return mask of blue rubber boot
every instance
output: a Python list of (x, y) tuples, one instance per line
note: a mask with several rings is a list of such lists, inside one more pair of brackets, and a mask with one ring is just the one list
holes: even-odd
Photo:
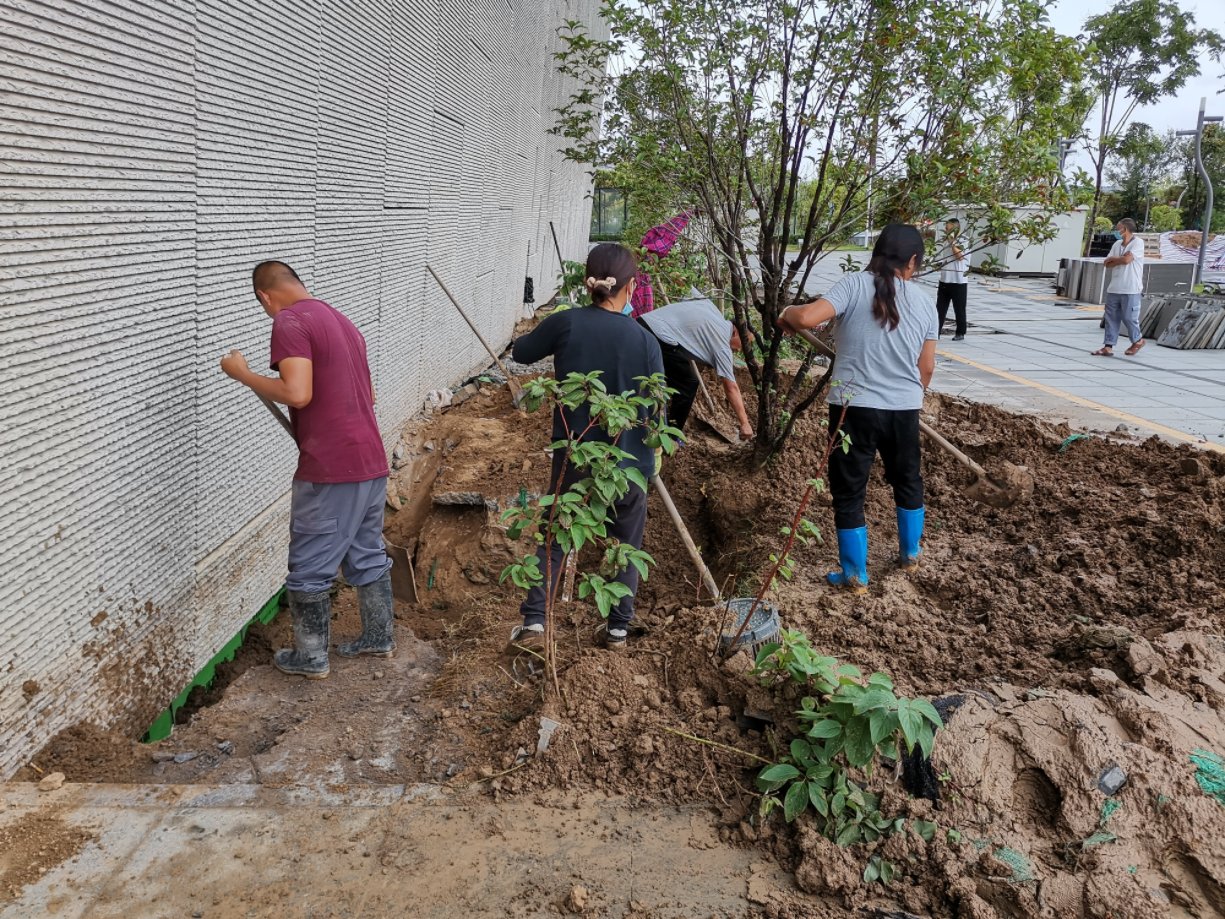
[(865, 526), (853, 529), (837, 529), (840, 570), (827, 574), (827, 581), (834, 586), (847, 588), (858, 594), (867, 593), (868, 575), (867, 571), (868, 539), (867, 528)]
[(906, 571), (918, 568), (918, 557), (921, 551), (921, 538), (924, 530), (925, 508), (907, 509), (896, 507), (899, 547), (899, 566)]

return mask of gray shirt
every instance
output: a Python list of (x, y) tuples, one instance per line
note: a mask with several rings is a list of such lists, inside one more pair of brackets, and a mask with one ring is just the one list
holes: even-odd
[(720, 378), (735, 381), (733, 356), (730, 342), (733, 326), (710, 299), (700, 298), (678, 301), (644, 314), (641, 318), (657, 338), (673, 346), (678, 346), (699, 362), (714, 367)]
[(835, 332), (836, 355), (829, 399), (830, 404), (893, 410), (914, 410), (922, 407), (923, 389), (917, 363), (925, 341), (938, 340), (938, 320), (933, 300), (916, 283), (894, 278), (900, 322), (892, 332), (881, 325), (873, 314), (873, 302), (875, 298), (874, 275), (866, 271), (844, 275), (823, 297), (834, 306), (838, 319)]

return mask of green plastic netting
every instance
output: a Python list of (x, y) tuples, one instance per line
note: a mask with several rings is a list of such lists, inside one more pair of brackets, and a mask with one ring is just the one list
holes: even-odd
[(1225, 807), (1225, 762), (1220, 755), (1203, 749), (1192, 752), (1190, 760), (1196, 768), (1195, 778), (1202, 790)]

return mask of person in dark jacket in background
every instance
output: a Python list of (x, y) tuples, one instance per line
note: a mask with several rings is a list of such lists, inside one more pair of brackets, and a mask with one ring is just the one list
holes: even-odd
[[(611, 394), (639, 388), (635, 378), (665, 373), (660, 348), (654, 336), (630, 317), (630, 301), (636, 281), (637, 262), (633, 254), (620, 244), (606, 243), (592, 248), (586, 263), (586, 283), (593, 305), (555, 312), (513, 343), (512, 356), (517, 363), (532, 364), (552, 355), (557, 380), (574, 373), (600, 372), (600, 380)], [(646, 520), (647, 494), (634, 484), (613, 507), (609, 536), (641, 549)], [(521, 607), (524, 622), (512, 632), (511, 645), (536, 651), (542, 649), (547, 595), (545, 583), (531, 589)], [(605, 646), (616, 651), (625, 648), (639, 576), (632, 564), (616, 577), (632, 591), (611, 610), (604, 635)], [(646, 429), (637, 426), (622, 434), (616, 445), (632, 455), (621, 464), (637, 468), (648, 481), (655, 472), (655, 452), (645, 443)], [(566, 439), (566, 431), (582, 432), (590, 422), (586, 405), (554, 412), (553, 440)], [(560, 545), (553, 543), (551, 566), (543, 545), (539, 548), (540, 571), (551, 571), (555, 584), (562, 571), (563, 555)], [(566, 454), (554, 451), (548, 492), (556, 494)], [(585, 474), (567, 469), (560, 487), (567, 488)], [(588, 432), (585, 439), (609, 440), (607, 434), (598, 428)]]

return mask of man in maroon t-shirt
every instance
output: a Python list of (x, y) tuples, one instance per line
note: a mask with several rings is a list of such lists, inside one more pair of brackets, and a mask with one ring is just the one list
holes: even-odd
[(289, 571), (286, 581), (293, 620), (294, 648), (276, 651), (273, 664), (285, 673), (323, 680), (329, 673), (330, 588), (340, 565), (348, 582), (357, 588), (362, 628), (361, 636), (336, 648), (344, 656), (370, 655), (387, 659), (394, 652), (391, 563), (385, 552), (382, 533), (388, 466), (374, 412), (374, 393), (363, 336), (347, 318), (322, 300), (313, 299), (292, 268), (281, 261), (265, 261), (252, 272), (255, 295), (273, 321), (270, 365), (280, 376), (271, 378), (252, 372), (240, 352), (233, 351), (221, 361), (222, 371), (266, 398), (288, 405), (300, 457), (292, 485)]

